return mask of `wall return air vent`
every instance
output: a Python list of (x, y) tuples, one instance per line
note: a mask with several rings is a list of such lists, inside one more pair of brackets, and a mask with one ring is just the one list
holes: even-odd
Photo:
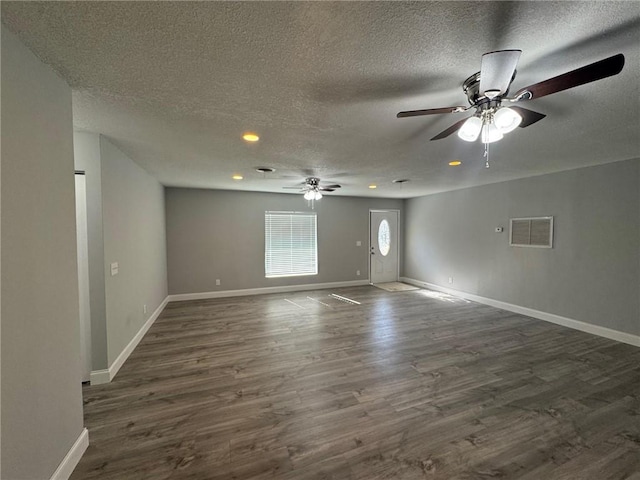
[(516, 218), (510, 219), (510, 246), (525, 247), (552, 248), (553, 244), (553, 216), (540, 217)]

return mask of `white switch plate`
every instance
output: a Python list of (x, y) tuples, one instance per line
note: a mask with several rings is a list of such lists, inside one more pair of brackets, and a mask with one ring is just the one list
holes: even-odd
[(143, 305), (143, 313), (146, 314), (147, 312), (147, 305)]
[(356, 241), (356, 246), (360, 247), (362, 244), (362, 242), (360, 241)]
[(114, 262), (110, 264), (111, 270), (111, 276), (114, 276), (118, 274), (119, 270), (119, 266), (118, 262)]
[(220, 286), (221, 284), (221, 283), (220, 279), (216, 279), (216, 286)]
[(360, 270), (357, 270), (356, 275), (359, 276), (360, 276)]
[(448, 283), (451, 284), (453, 283), (453, 277), (448, 277)]

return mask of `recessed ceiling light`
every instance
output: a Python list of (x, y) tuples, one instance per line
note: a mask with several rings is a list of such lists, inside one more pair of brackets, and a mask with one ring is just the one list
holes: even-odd
[(448, 165), (453, 166), (457, 166), (461, 165), (462, 162), (458, 160), (454, 160), (456, 161), (452, 161), (448, 163)]
[(256, 167), (256, 171), (260, 172), (261, 173), (271, 173), (275, 172), (275, 169), (270, 167)]
[(242, 138), (246, 141), (251, 142), (257, 142), (260, 138), (257, 134), (249, 132), (245, 132), (247, 133), (244, 133)]
[(397, 179), (392, 181), (394, 182), (392, 183), (401, 183), (399, 184), (405, 183), (409, 181), (409, 179)]
[(370, 189), (376, 189), (377, 187), (377, 185), (373, 184), (372, 184), (367, 187)]
[(242, 180), (243, 178), (243, 176), (238, 174), (236, 174), (232, 176), (233, 180)]

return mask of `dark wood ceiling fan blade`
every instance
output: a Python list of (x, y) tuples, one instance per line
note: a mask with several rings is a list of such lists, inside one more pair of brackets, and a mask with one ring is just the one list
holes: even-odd
[(284, 186), (283, 189), (290, 189), (303, 190), (303, 187), (301, 186)]
[(625, 59), (624, 55), (621, 53), (563, 74), (529, 86), (521, 89), (515, 94), (514, 98), (518, 100), (526, 100), (539, 98), (548, 95), (595, 81), (609, 77), (620, 73), (624, 65)]
[(408, 111), (402, 111), (397, 114), (397, 118), (401, 118), (418, 116), (438, 114), (444, 114), (460, 112), (464, 111), (469, 108), (461, 106), (457, 106), (455, 107), (448, 107), (442, 108), (428, 109)]
[(323, 187), (320, 187), (318, 190), (325, 192), (332, 192), (336, 190), (332, 188)]
[(521, 115), (523, 119), (519, 126), (520, 128), (524, 128), (533, 124), (541, 120), (547, 115), (524, 108), (516, 106), (510, 106), (509, 108), (515, 111)]
[(326, 185), (322, 186), (322, 188), (326, 188), (335, 189), (341, 188), (341, 185), (337, 184), (333, 184), (331, 185)]
[[(499, 50), (501, 51), (490, 52), (483, 55), (482, 59), (480, 77), (480, 94), (491, 97), (498, 95), (502, 95), (506, 93), (513, 79), (517, 64), (522, 52), (521, 50)], [(495, 92), (492, 96), (486, 94), (488, 92)]]
[(461, 120), (457, 122), (439, 134), (430, 139), (431, 141), (436, 140), (442, 139), (447, 137), (461, 128), (461, 126), (471, 117), (467, 117), (467, 118)]

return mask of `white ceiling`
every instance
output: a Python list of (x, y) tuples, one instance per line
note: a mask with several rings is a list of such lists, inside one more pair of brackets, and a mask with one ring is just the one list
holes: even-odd
[[(75, 128), (104, 134), (164, 185), (175, 186), (279, 192), (310, 174), (344, 185), (337, 195), (408, 197), (592, 165), (640, 157), (640, 2), (73, 2), (2, 2), (2, 21), (44, 61), (52, 66), (72, 86)], [(398, 111), (467, 104), (460, 84), (479, 69), (483, 52), (517, 47), (523, 51), (511, 91), (622, 52), (627, 62), (620, 75), (521, 104), (548, 116), (543, 121), (511, 133), (491, 147), (491, 169), (484, 169), (483, 144), (462, 142), (456, 135), (431, 143), (429, 139), (469, 113), (397, 119)], [(258, 144), (246, 144), (240, 135), (249, 129), (262, 136)], [(276, 172), (265, 176), (253, 170), (258, 166), (274, 167)], [(461, 159), (461, 167), (448, 167), (448, 160)], [(239, 183), (230, 179), (234, 172), (245, 176)], [(412, 179), (402, 186), (391, 181), (398, 178)], [(380, 186), (376, 191), (366, 188), (371, 182)]]

